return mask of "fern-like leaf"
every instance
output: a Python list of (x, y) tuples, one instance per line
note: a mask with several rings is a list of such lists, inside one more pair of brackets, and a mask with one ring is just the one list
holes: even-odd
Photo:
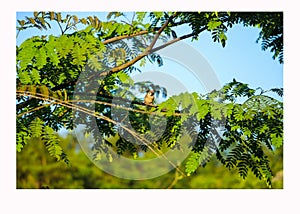
[(269, 91), (271, 91), (277, 93), (281, 98), (283, 95), (283, 88), (274, 88)]
[(196, 170), (199, 166), (200, 153), (192, 152), (190, 156), (187, 160), (185, 167), (185, 170), (188, 176), (192, 175), (190, 174), (192, 173), (196, 171)]
[(42, 135), (43, 129), (43, 122), (40, 118), (36, 118), (36, 119), (32, 121), (30, 125), (30, 129), (31, 131), (32, 137), (40, 137)]
[(70, 162), (66, 154), (63, 150), (61, 146), (59, 144), (60, 140), (55, 132), (51, 127), (47, 126), (45, 126), (42, 138), (44, 141), (46, 147), (50, 155), (50, 156), (54, 157), (59, 161), (64, 161), (68, 166)]
[(21, 131), (17, 132), (16, 137), (16, 148), (17, 152), (21, 152), (24, 147), (27, 143), (30, 138), (29, 133), (24, 130), (19, 130)]

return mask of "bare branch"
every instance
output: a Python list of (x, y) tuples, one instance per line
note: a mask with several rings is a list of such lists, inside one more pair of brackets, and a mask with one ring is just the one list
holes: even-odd
[(61, 34), (64, 35), (65, 31), (63, 30), (61, 25), (57, 19), (55, 19), (58, 24), (61, 31)]

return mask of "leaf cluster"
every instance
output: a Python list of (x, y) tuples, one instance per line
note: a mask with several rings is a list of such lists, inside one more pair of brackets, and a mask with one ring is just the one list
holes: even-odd
[(29, 130), (23, 127), (23, 131), (17, 133), (17, 151), (20, 152), (22, 151), (24, 144), (27, 144), (27, 142), (31, 137), (34, 138), (41, 138), (41, 139), (48, 151), (50, 155), (51, 156), (55, 158), (59, 161), (61, 160), (65, 162), (67, 164), (71, 163), (70, 162), (66, 154), (60, 145), (60, 141), (58, 136), (56, 132), (49, 126), (45, 125), (45, 124), (41, 119), (37, 118), (31, 122), (29, 128)]

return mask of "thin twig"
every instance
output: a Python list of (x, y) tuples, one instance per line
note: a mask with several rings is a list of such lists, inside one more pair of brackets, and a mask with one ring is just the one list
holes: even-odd
[(174, 187), (178, 181), (182, 179), (184, 177), (182, 175), (178, 175), (178, 168), (176, 168), (174, 178), (172, 182), (167, 188), (170, 189)]
[[(189, 33), (191, 34), (187, 34), (180, 37), (174, 38), (176, 39), (171, 40), (160, 46), (153, 49), (152, 50), (151, 52), (155, 52), (168, 46), (177, 42), (191, 37), (197, 34), (193, 33)], [(207, 29), (207, 27), (203, 27), (200, 31), (201, 32)]]
[[(122, 109), (129, 111), (146, 114), (150, 114), (165, 115), (167, 110), (163, 109), (161, 111), (157, 112), (150, 111), (146, 111), (135, 109), (130, 108), (108, 102), (93, 100), (89, 100), (86, 99), (82, 100), (68, 100), (68, 102), (79, 102), (94, 103), (106, 105)], [(102, 98), (110, 99), (112, 100), (121, 101), (124, 103), (129, 103), (137, 105), (146, 106), (152, 108), (157, 108), (159, 107), (154, 105), (143, 103), (145, 102), (140, 102), (133, 100), (134, 101), (131, 100), (119, 97), (116, 97), (101, 95)], [(29, 100), (25, 101), (25, 102), (17, 104), (17, 109), (23, 108), (26, 107), (27, 101)], [(29, 91), (19, 90), (17, 90), (17, 95), (20, 96), (25, 96), (20, 94), (24, 93), (27, 94), (28, 94)], [(183, 115), (180, 111), (176, 110), (175, 111), (172, 115), (173, 116), (181, 116)], [(36, 93), (34, 94), (38, 95), (42, 95), (44, 94)], [(32, 97), (28, 98), (31, 100), (34, 98)], [(93, 96), (94, 98), (94, 95), (90, 95)], [(21, 107), (19, 106), (20, 104), (21, 106)]]
[(61, 34), (64, 35), (64, 30), (63, 30), (61, 25), (57, 19), (55, 19), (58, 24), (61, 31)]
[(31, 112), (36, 111), (40, 109), (54, 104), (54, 103), (50, 104), (46, 104), (32, 109), (25, 112), (23, 112), (17, 115), (17, 117), (20, 117)]
[(136, 33), (128, 35), (124, 35), (111, 38), (106, 40), (102, 42), (104, 45), (114, 42), (127, 38), (129, 38), (142, 35), (149, 33), (149, 31), (147, 30), (142, 30), (144, 31), (140, 31)]
[(155, 36), (152, 42), (149, 47), (149, 50), (152, 50), (154, 46), (162, 32), (168, 25), (169, 23), (174, 17), (178, 15), (176, 12), (171, 16), (169, 18), (164, 24), (158, 31)]
[(165, 156), (163, 152), (159, 151), (161, 150), (155, 151), (150, 145), (153, 143), (138, 135), (130, 129), (115, 121), (105, 116), (101, 115), (97, 112), (84, 108), (84, 107), (73, 104), (68, 101), (64, 101), (53, 97), (38, 93), (34, 93), (23, 91), (16, 91), (18, 92), (20, 96), (24, 96), (25, 92), (27, 96), (31, 96), (37, 99), (40, 99), (44, 101), (52, 102), (53, 100), (58, 102), (59, 105), (64, 106), (68, 108), (74, 109), (95, 117), (101, 119), (105, 120), (109, 122), (119, 126), (135, 137), (137, 139), (151, 151), (158, 157), (162, 157), (167, 160), (170, 165), (177, 169), (184, 176), (186, 175), (171, 161)]

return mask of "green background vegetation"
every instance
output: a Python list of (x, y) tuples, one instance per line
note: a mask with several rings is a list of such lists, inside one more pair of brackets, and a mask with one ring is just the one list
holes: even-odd
[[(197, 188), (220, 188), (231, 189), (248, 188), (252, 189), (267, 188), (265, 182), (260, 180), (250, 173), (244, 181), (235, 170), (229, 170), (221, 165), (215, 158), (212, 158), (205, 167), (199, 167), (196, 172), (192, 176), (181, 178), (177, 175), (175, 169), (167, 174), (153, 179), (138, 181), (128, 180), (115, 177), (104, 172), (93, 164), (82, 151), (76, 139), (72, 133), (65, 136), (60, 136), (61, 144), (65, 149), (71, 162), (71, 166), (67, 166), (64, 162), (58, 162), (52, 157), (50, 157), (44, 145), (38, 138), (30, 139), (29, 146), (26, 146), (21, 153), (17, 153), (17, 188), (52, 188), (65, 189), (122, 188), (178, 188), (182, 189)], [(283, 188), (283, 154), (282, 147), (270, 155), (271, 167), (274, 174), (273, 183), (273, 188)]]

